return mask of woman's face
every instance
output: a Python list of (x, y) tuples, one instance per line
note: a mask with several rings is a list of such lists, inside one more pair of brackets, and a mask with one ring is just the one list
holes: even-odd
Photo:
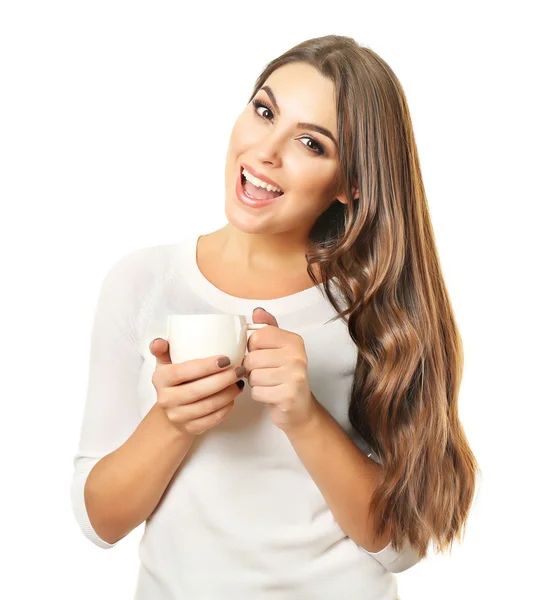
[[(336, 144), (337, 128), (333, 82), (323, 76), (312, 66), (302, 63), (294, 63), (282, 66), (271, 74), (263, 85), (270, 87), (269, 92), (261, 88), (239, 116), (231, 132), (226, 161), (226, 213), (228, 221), (240, 230), (251, 233), (280, 233), (289, 232), (299, 239), (306, 239), (313, 224), (335, 199), (346, 203), (345, 193), (338, 195), (339, 164)], [(285, 193), (270, 205), (260, 208), (247, 207), (237, 199), (236, 184), (242, 164), (246, 164), (277, 183)], [(332, 137), (298, 124), (299, 122), (314, 124), (329, 131)]]

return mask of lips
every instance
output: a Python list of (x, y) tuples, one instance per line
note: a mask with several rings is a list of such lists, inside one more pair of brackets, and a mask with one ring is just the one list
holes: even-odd
[[(240, 173), (240, 183), (242, 190), (247, 197), (251, 199), (255, 202), (260, 202), (258, 203), (266, 202), (266, 200), (262, 200), (254, 198), (248, 194), (246, 190), (245, 189), (246, 178), (243, 174), (242, 171), (244, 167), (242, 167)], [(284, 191), (281, 191), (278, 196), (270, 200), (274, 200), (284, 195)]]
[(263, 200), (259, 200), (248, 196), (244, 188), (244, 183), (245, 179), (242, 174), (241, 169), (236, 180), (236, 195), (239, 202), (253, 209), (261, 209), (265, 207), (269, 206), (278, 201), (283, 197), (283, 193), (275, 198), (271, 198)]

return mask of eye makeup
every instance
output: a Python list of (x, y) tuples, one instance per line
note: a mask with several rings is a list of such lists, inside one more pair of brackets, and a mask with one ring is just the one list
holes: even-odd
[[(321, 156), (327, 154), (323, 145), (313, 138), (309, 136), (303, 136), (302, 140), (303, 138), (311, 141), (316, 147), (312, 147), (302, 144), (311, 152)], [(258, 111), (259, 108), (264, 108), (273, 114), (272, 109), (265, 103), (259, 99), (255, 97), (252, 101), (256, 115), (261, 118), (267, 120), (265, 116), (264, 118)]]

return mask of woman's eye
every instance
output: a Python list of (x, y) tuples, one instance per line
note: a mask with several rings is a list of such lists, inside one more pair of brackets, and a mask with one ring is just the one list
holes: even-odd
[(270, 108), (264, 104), (259, 101), (255, 101), (253, 102), (255, 109), (255, 110), (259, 116), (263, 117), (261, 118), (267, 118), (260, 113), (258, 111), (259, 108), (263, 108), (264, 110), (270, 112), (272, 115), (272, 112)]
[(310, 137), (305, 137), (300, 139), (306, 140), (314, 145), (313, 147), (308, 146), (305, 144), (308, 148), (309, 149), (322, 155), (324, 152), (321, 145)]
[[(262, 118), (268, 120), (266, 116), (263, 116), (266, 111), (273, 114), (271, 109), (265, 104), (258, 100), (253, 100), (254, 109), (257, 115)], [(300, 139), (304, 139), (307, 140), (313, 144), (313, 147), (311, 147), (306, 144), (304, 144), (310, 151), (319, 155), (323, 155), (325, 152), (323, 146), (312, 138), (308, 137), (304, 137)], [(263, 111), (259, 112), (259, 108), (263, 108)]]

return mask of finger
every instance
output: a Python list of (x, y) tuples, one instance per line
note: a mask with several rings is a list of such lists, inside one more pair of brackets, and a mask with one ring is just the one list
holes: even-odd
[(169, 346), (168, 341), (161, 338), (157, 338), (151, 342), (149, 347), (151, 352), (156, 358), (156, 366), (159, 365), (172, 364), (169, 351)]
[[(214, 356), (197, 359), (193, 359), (180, 363), (172, 364), (160, 374), (162, 385), (169, 387), (197, 380), (202, 378), (201, 384), (205, 381), (204, 388), (206, 390), (217, 382), (207, 381), (208, 376), (224, 373), (219, 378), (219, 384), (223, 387), (229, 385), (245, 375), (246, 371), (244, 367), (238, 376), (234, 370), (242, 365), (230, 365), (230, 360), (222, 355), (212, 355)], [(222, 366), (218, 365), (218, 359), (223, 359)], [(214, 392), (211, 389), (206, 395)]]
[[(160, 397), (161, 404), (164, 408), (169, 409), (194, 403), (198, 403), (199, 400), (214, 397), (230, 387), (238, 392), (238, 388), (233, 387), (245, 374), (243, 366), (218, 368), (220, 372), (215, 373), (215, 367), (208, 368), (208, 359), (204, 358), (165, 366), (155, 371), (152, 380), (155, 387), (164, 390)], [(188, 367), (198, 367), (194, 370), (189, 371)], [(205, 364), (207, 368), (203, 371), (200, 367), (204, 368)], [(209, 358), (212, 364), (212, 357)], [(215, 360), (212, 365), (216, 365)], [(239, 369), (237, 374), (235, 369)]]
[[(197, 419), (192, 420), (186, 423), (184, 427), (188, 433), (198, 435), (215, 426), (224, 419), (234, 406), (234, 399), (231, 402), (212, 413), (206, 415)], [(181, 422), (186, 422), (182, 420)]]
[(257, 369), (276, 368), (290, 364), (290, 362), (282, 348), (274, 349), (265, 348), (261, 350), (251, 350), (243, 359), (242, 364), (246, 367), (248, 374)]
[(258, 386), (273, 386), (283, 384), (286, 372), (281, 366), (273, 368), (269, 368), (255, 369), (246, 376), (251, 387)]
[[(196, 401), (190, 402), (175, 403), (174, 392), (174, 388), (168, 388), (168, 391), (171, 395), (171, 402), (164, 405), (171, 420), (184, 423), (196, 420), (207, 415), (214, 413), (230, 403), (234, 403), (234, 398), (240, 393), (234, 384), (210, 396), (206, 396)], [(176, 396), (176, 402), (178, 401), (178, 396)]]

